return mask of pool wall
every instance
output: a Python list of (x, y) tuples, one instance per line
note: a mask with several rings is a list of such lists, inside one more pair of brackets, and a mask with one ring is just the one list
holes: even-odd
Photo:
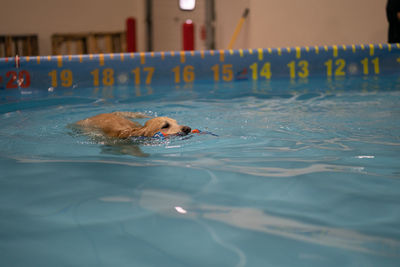
[(378, 44), (376, 45), (326, 46), (263, 49), (200, 51), (194, 51), (106, 54), (62, 56), (51, 56), (0, 58), (0, 90), (27, 89), (35, 89), (44, 90), (60, 88), (76, 88), (124, 85), (132, 86), (173, 85), (204, 83), (227, 83), (245, 80), (259, 80), (257, 81), (280, 79), (306, 79), (314, 77), (331, 78), (358, 76), (375, 76), (399, 73), (400, 69), (400, 44)]

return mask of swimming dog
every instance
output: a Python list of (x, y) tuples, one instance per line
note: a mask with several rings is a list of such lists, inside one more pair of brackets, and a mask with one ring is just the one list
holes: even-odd
[[(113, 112), (111, 113), (104, 113), (78, 121), (76, 124), (82, 128), (86, 132), (95, 131), (99, 131), (107, 137), (113, 138), (126, 139), (126, 138), (143, 136), (144, 137), (153, 137), (160, 132), (163, 136), (174, 135), (186, 135), (191, 132), (191, 128), (187, 126), (178, 124), (176, 120), (168, 117), (158, 117), (152, 118), (144, 114), (131, 112)], [(133, 119), (138, 119), (151, 118), (143, 126), (137, 122), (130, 120)]]

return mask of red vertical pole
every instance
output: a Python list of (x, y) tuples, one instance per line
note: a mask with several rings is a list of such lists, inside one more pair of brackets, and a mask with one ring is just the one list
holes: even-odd
[(136, 22), (135, 18), (129, 17), (131, 18), (127, 18), (126, 23), (126, 36), (127, 52), (137, 52), (136, 41)]
[(183, 25), (183, 50), (188, 51), (193, 50), (195, 49), (194, 44), (194, 25), (192, 21), (190, 20), (186, 20), (186, 21)]

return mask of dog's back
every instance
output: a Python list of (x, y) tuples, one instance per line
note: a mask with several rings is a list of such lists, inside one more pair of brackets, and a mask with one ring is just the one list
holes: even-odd
[(130, 132), (134, 129), (140, 128), (143, 126), (136, 122), (132, 121), (126, 118), (147, 118), (149, 117), (140, 113), (126, 112), (114, 112), (112, 113), (105, 113), (101, 114), (76, 122), (84, 131), (100, 130), (106, 135), (110, 137), (116, 137), (123, 138), (128, 136), (127, 132)]

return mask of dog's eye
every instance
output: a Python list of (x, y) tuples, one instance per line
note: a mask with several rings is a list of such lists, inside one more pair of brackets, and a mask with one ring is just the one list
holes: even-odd
[(165, 129), (170, 127), (170, 124), (169, 123), (165, 123), (161, 128), (161, 129)]

